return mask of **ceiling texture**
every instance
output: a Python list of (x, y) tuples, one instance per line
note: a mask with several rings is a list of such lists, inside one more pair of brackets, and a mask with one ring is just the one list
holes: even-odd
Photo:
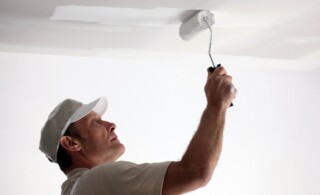
[(259, 58), (308, 61), (320, 64), (320, 0), (283, 0), (279, 1), (273, 0), (268, 1), (256, 0), (140, 0), (50, 0), (46, 1), (40, 0), (0, 0), (0, 51), (10, 52), (36, 53), (70, 55), (105, 55), (119, 53), (133, 54), (142, 53), (142, 57), (147, 52), (151, 53), (188, 54), (202, 54), (208, 51), (209, 37), (209, 31), (205, 31), (191, 41), (187, 42), (182, 40), (179, 36), (179, 25), (198, 10), (210, 10), (215, 16), (215, 23), (213, 27), (213, 45), (212, 52), (218, 55), (243, 56)]

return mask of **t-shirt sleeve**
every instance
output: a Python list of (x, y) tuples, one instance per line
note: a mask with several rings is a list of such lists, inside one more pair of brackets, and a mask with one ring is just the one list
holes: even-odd
[(79, 179), (74, 195), (161, 195), (164, 178), (168, 167), (171, 162), (137, 164), (129, 162), (119, 161), (121, 162), (116, 162), (104, 164), (96, 167), (88, 171)]

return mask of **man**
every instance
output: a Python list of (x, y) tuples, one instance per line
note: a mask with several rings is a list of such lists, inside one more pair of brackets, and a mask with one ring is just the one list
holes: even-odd
[(192, 191), (206, 185), (210, 179), (216, 166), (221, 152), (223, 131), (225, 122), (226, 112), (235, 96), (237, 92), (232, 83), (232, 79), (222, 66), (213, 71), (208, 70), (208, 78), (205, 87), (205, 92), (207, 101), (207, 105), (202, 115), (200, 123), (198, 128), (181, 160), (175, 162), (171, 162), (136, 164), (130, 162), (116, 161), (125, 151), (125, 147), (119, 140), (115, 133), (116, 125), (110, 122), (102, 120), (101, 117), (106, 110), (107, 102), (105, 98), (100, 98), (89, 104), (83, 105), (82, 103), (69, 99), (64, 101), (55, 108), (51, 113), (41, 132), (40, 149), (48, 157), (50, 161), (57, 162), (63, 172), (67, 175), (68, 179), (62, 184), (62, 195), (103, 195), (107, 194), (112, 195), (170, 195), (181, 194)]

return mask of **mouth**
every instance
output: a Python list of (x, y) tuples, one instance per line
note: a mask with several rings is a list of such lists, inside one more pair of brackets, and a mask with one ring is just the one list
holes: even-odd
[(110, 142), (112, 142), (118, 140), (118, 138), (115, 134), (115, 136), (112, 136), (110, 140)]

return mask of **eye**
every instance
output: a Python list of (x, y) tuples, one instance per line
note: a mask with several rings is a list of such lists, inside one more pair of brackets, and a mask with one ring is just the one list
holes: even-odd
[(100, 120), (93, 120), (92, 122), (93, 126), (98, 127), (101, 125), (100, 122)]

